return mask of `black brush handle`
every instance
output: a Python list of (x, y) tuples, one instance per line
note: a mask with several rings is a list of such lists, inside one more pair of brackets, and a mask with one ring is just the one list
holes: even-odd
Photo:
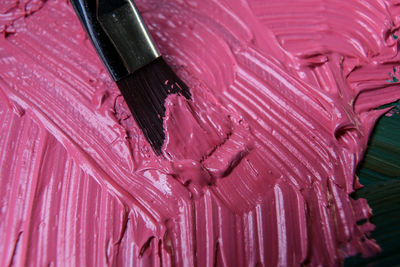
[(129, 0), (70, 0), (97, 52), (108, 70), (114, 81), (118, 81), (158, 58), (160, 54), (156, 48), (147, 30), (133, 1)]

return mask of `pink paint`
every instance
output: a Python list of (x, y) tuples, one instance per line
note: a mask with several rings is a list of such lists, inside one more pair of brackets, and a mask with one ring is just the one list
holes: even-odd
[[(0, 28), (3, 36), (0, 40), (0, 254), (1, 266), (8, 264), (101, 266), (105, 265), (164, 266), (255, 266), (338, 265), (345, 257), (359, 253), (369, 256), (379, 251), (378, 245), (367, 236), (375, 227), (367, 221), (372, 213), (365, 200), (353, 200), (348, 195), (361, 186), (353, 174), (363, 155), (375, 120), (386, 111), (373, 109), (400, 98), (399, 85), (385, 82), (392, 62), (399, 62), (397, 42), (390, 37), (399, 26), (399, 6), (386, 1), (311, 1), (304, 2), (247, 0), (137, 1), (152, 34), (167, 60), (192, 90), (193, 103), (172, 95), (166, 104), (164, 158), (155, 156), (131, 117), (123, 100), (98, 58), (67, 1), (25, 1), (1, 2)], [(366, 218), (366, 224), (356, 224)]]

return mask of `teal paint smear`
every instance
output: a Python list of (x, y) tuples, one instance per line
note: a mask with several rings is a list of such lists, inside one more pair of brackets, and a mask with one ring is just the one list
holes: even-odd
[(377, 227), (370, 236), (382, 247), (382, 252), (375, 256), (370, 258), (363, 258), (359, 255), (345, 260), (344, 266), (389, 266), (400, 265), (400, 247), (399, 243), (400, 237), (400, 101), (381, 107), (396, 106), (392, 111), (392, 117), (383, 116), (378, 122), (372, 134), (366, 154), (357, 172), (361, 183), (365, 187), (352, 194), (352, 198), (366, 198), (373, 211), (373, 216), (370, 221)]
[(397, 77), (396, 77), (391, 74), (392, 78), (392, 80), (386, 80), (386, 82), (393, 83), (395, 83), (399, 81)]

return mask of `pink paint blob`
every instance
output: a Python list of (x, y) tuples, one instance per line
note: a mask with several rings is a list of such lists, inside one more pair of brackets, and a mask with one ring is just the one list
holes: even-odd
[(184, 0), (138, 0), (137, 4), (159, 48), (167, 61), (191, 89), (193, 102), (172, 94), (165, 103), (167, 109), (164, 125), (166, 137), (162, 157), (156, 157), (132, 117), (123, 99), (94, 51), (68, 1), (11, 0), (0, 2), (0, 193), (0, 265), (60, 266), (257, 266), (340, 265), (346, 257), (360, 253), (364, 256), (375, 255), (381, 248), (368, 236), (375, 227), (369, 222), (372, 212), (365, 199), (354, 200), (348, 195), (361, 186), (354, 174), (365, 151), (370, 133), (377, 118), (387, 111), (374, 109), (400, 98), (399, 84), (386, 82), (388, 73), (399, 64), (398, 43), (391, 36), (400, 26), (400, 6), (390, 1), (338, 1)]

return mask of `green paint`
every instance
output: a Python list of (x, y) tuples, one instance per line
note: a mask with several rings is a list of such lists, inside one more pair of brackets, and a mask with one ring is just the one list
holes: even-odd
[(392, 34), (393, 39), (396, 39), (394, 40), (398, 39), (398, 36), (394, 34)]
[(391, 74), (392, 78), (392, 80), (386, 80), (386, 82), (393, 83), (395, 83), (399, 81), (399, 79)]
[(367, 186), (363, 189), (359, 190), (354, 196), (356, 198), (362, 197), (367, 199), (369, 204), (373, 210), (374, 215), (371, 220), (371, 221), (376, 227), (372, 234), (372, 238), (376, 240), (381, 247), (382, 252), (375, 256), (370, 258), (363, 258), (359, 255), (346, 260), (344, 266), (395, 266), (399, 264), (400, 260), (400, 247), (397, 242), (400, 238), (400, 229), (399, 225), (400, 219), (400, 184), (399, 179), (385, 182), (382, 182)]
[(371, 137), (368, 149), (357, 173), (361, 182), (365, 187), (353, 194), (353, 198), (366, 198), (374, 214), (371, 221), (376, 227), (371, 236), (378, 242), (382, 249), (381, 253), (371, 258), (362, 258), (360, 255), (346, 259), (344, 266), (363, 266), (367, 265), (378, 266), (392, 266), (400, 263), (400, 247), (397, 242), (400, 238), (400, 137), (400, 101), (383, 107), (395, 106), (392, 117), (383, 116), (377, 124)]

